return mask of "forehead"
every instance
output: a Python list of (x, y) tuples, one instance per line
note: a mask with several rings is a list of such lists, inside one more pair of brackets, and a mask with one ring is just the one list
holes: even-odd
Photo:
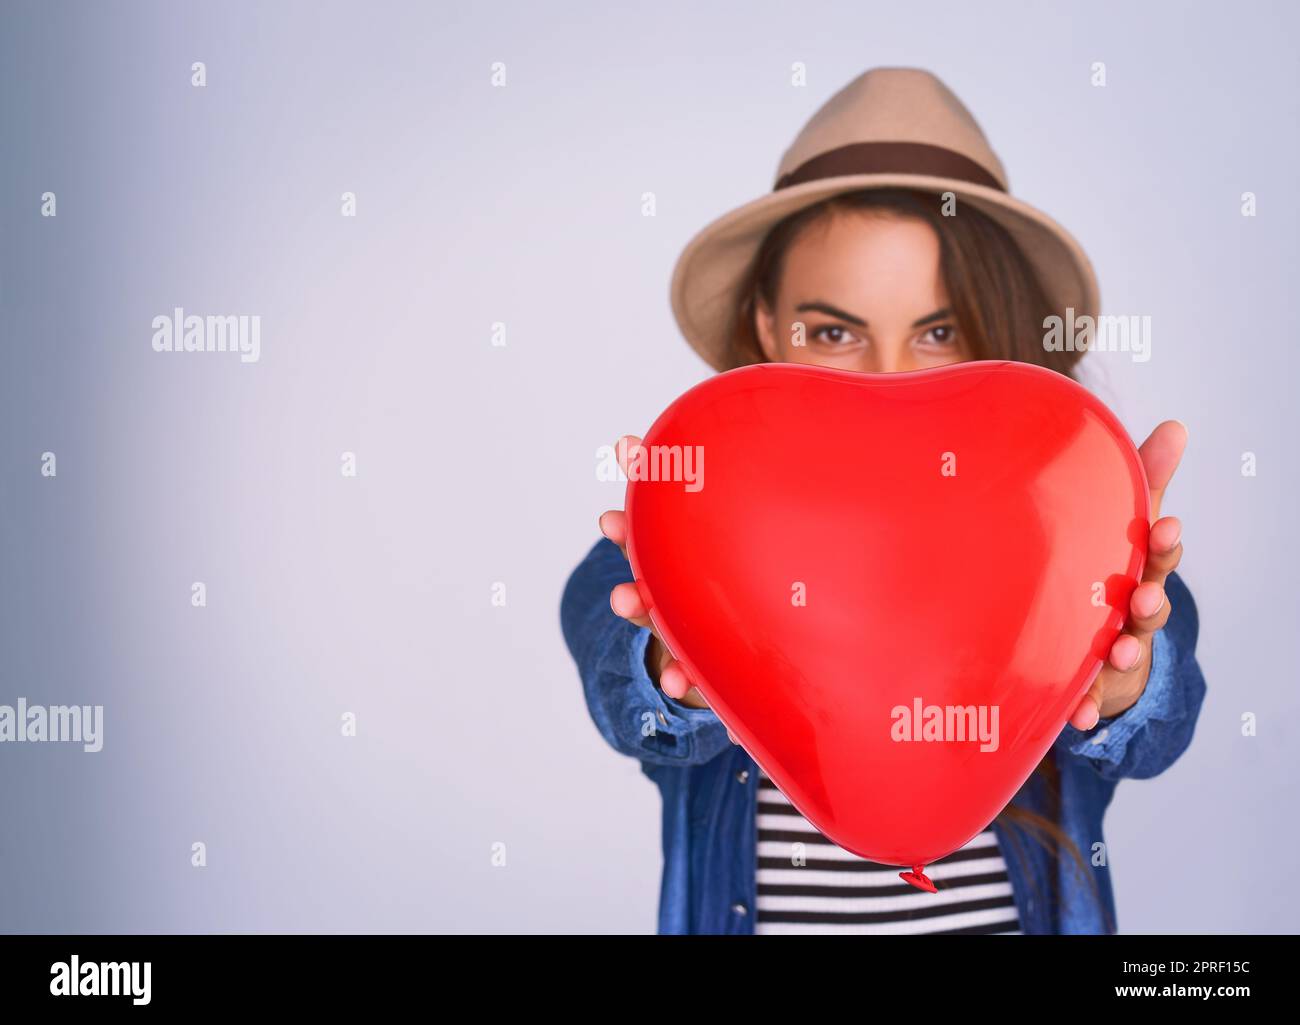
[(841, 213), (815, 221), (799, 234), (786, 251), (779, 290), (779, 301), (796, 303), (812, 297), (843, 305), (846, 310), (868, 316), (868, 310), (854, 310), (851, 304), (908, 306), (927, 305), (926, 313), (944, 302), (939, 240), (933, 229), (925, 221), (877, 213)]

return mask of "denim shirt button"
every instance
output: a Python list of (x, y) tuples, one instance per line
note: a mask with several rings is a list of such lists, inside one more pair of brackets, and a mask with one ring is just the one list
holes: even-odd
[(749, 771), (746, 769), (741, 769), (736, 774), (736, 780), (742, 784), (746, 783), (749, 777)]
[(1104, 727), (1092, 740), (1091, 743), (1095, 745), (1099, 745), (1107, 738), (1109, 730), (1108, 727)]
[(660, 724), (666, 726), (667, 724), (667, 720), (662, 710), (658, 710), (657, 714)]
[(738, 915), (745, 915), (749, 912), (747, 907), (743, 902), (738, 902), (732, 905), (732, 911)]

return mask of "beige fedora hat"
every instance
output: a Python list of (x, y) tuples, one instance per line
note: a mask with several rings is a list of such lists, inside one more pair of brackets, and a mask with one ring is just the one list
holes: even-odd
[(1078, 242), (1050, 217), (1011, 196), (1005, 170), (969, 110), (935, 75), (918, 68), (874, 68), (863, 73), (822, 104), (781, 157), (772, 191), (711, 222), (686, 245), (674, 269), (670, 291), (672, 309), (683, 335), (714, 369), (726, 368), (728, 337), (739, 299), (738, 291), (767, 232), (783, 218), (835, 194), (867, 188), (903, 187), (938, 193), (950, 192), (981, 210), (1007, 229), (1034, 268), (1055, 310), (1096, 317), (1099, 306), (1099, 290), (1094, 270)]

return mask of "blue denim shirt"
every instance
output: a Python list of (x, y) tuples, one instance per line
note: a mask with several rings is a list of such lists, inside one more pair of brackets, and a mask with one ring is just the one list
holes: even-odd
[[(664, 694), (648, 674), (644, 654), (651, 632), (615, 615), (608, 601), (613, 586), (633, 579), (630, 566), (616, 545), (602, 537), (573, 572), (561, 598), (561, 623), (566, 642), (577, 664), (590, 714), (602, 736), (616, 751), (635, 758), (661, 791), (663, 864), (658, 920), (659, 934), (752, 934), (756, 901), (756, 846), (757, 765), (742, 747), (731, 743), (724, 725), (711, 709), (689, 707)], [(1119, 715), (1103, 719), (1086, 733), (1067, 723), (1051, 751), (1061, 775), (1058, 823), (1089, 863), (1095, 894), (1070, 857), (1057, 858), (1020, 828), (997, 819), (992, 824), (1005, 858), (1023, 933), (1107, 933), (1118, 929), (1109, 869), (1096, 854), (1104, 842), (1102, 819), (1119, 779), (1154, 777), (1167, 768), (1189, 746), (1206, 687), (1194, 651), (1198, 628), (1197, 612), (1187, 586), (1173, 573), (1164, 585), (1172, 607), (1166, 626), (1154, 635), (1150, 677), (1140, 700)], [(1050, 816), (1047, 782), (1035, 771), (1012, 799), (1012, 804)]]

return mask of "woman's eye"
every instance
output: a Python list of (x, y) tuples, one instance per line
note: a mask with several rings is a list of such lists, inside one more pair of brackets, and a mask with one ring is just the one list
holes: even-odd
[(842, 345), (851, 343), (857, 339), (847, 329), (840, 325), (827, 325), (814, 330), (812, 334), (815, 339), (834, 345)]
[(946, 347), (953, 345), (956, 339), (956, 329), (950, 325), (940, 325), (930, 329), (922, 338), (922, 343)]

